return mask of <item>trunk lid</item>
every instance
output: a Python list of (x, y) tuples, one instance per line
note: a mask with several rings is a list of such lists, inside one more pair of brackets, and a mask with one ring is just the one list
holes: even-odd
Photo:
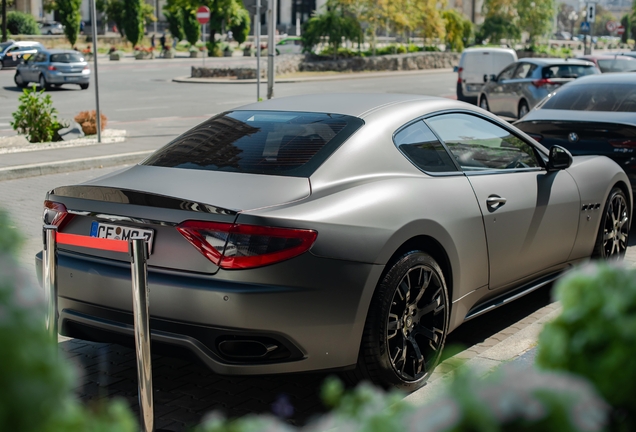
[[(284, 204), (308, 197), (310, 193), (309, 178), (231, 173), (147, 166), (136, 166), (129, 169), (111, 174), (80, 185), (59, 187), (50, 192), (47, 199), (64, 204), (74, 217), (60, 230), (63, 232), (88, 236), (96, 229), (95, 224), (109, 224), (117, 227), (153, 230), (153, 247), (148, 263), (152, 267), (210, 274), (215, 274), (219, 268), (205, 257), (177, 231), (176, 225), (187, 220), (194, 220), (233, 223), (239, 212)], [(61, 250), (120, 261), (129, 261), (128, 254), (70, 246), (60, 246)]]

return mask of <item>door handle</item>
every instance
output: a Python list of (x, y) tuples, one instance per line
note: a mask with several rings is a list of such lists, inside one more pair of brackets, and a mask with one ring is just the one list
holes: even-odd
[(499, 196), (497, 195), (491, 195), (487, 198), (486, 202), (487, 206), (490, 210), (495, 210), (503, 206), (507, 201), (507, 199)]

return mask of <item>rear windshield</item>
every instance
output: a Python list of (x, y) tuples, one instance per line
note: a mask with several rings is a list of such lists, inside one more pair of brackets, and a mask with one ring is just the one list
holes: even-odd
[(82, 62), (85, 60), (81, 54), (69, 53), (62, 53), (60, 54), (52, 54), (50, 61), (56, 63), (71, 63)]
[(576, 78), (599, 73), (598, 69), (593, 65), (579, 65), (565, 64), (563, 65), (544, 66), (542, 70), (542, 78)]
[(606, 84), (591, 83), (583, 85), (577, 85), (565, 86), (546, 101), (540, 109), (568, 110), (591, 111), (618, 112), (636, 112), (636, 86), (629, 84)]
[(13, 44), (12, 42), (3, 42), (5, 43), (0, 43), (0, 53), (4, 52), (7, 48)]
[(598, 60), (598, 64), (600, 69), (603, 73), (612, 72), (625, 72), (636, 71), (636, 61), (630, 59), (620, 58), (615, 59), (605, 60)]
[(204, 170), (305, 177), (309, 176), (351, 135), (364, 124), (360, 118), (336, 114), (270, 111), (235, 111), (218, 115), (204, 122), (177, 138), (144, 161), (144, 165)]

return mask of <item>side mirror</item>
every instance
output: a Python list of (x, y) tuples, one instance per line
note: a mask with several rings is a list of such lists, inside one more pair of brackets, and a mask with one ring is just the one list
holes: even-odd
[(490, 76), (490, 80), (493, 81), (497, 81), (497, 79), (496, 75), (492, 74)]
[(570, 167), (572, 163), (573, 159), (571, 153), (566, 149), (560, 146), (556, 145), (550, 148), (549, 157), (548, 161), (547, 166), (548, 171), (554, 171), (566, 169)]
[(483, 82), (486, 83), (487, 83), (489, 79), (487, 74), (484, 74), (483, 77)]
[(454, 66), (453, 68), (453, 72), (456, 73), (457, 73), (459, 68), (457, 67), (459, 66)]

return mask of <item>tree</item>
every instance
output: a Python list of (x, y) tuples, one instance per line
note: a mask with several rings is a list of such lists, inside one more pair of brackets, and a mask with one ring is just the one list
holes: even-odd
[(621, 42), (624, 43), (628, 43), (628, 40), (632, 32), (631, 18), (629, 14), (625, 14), (621, 19), (621, 25), (625, 28), (624, 32), (621, 36)]
[(6, 43), (7, 39), (7, 0), (2, 0), (2, 12), (1, 10), (2, 18), (2, 37), (1, 41)]
[(114, 22), (121, 37), (125, 35), (124, 29), (125, 23), (125, 19), (124, 0), (97, 0), (96, 6), (98, 11), (104, 12), (107, 16), (109, 21)]
[(164, 8), (164, 15), (168, 23), (171, 36), (180, 40), (184, 39), (183, 22), (183, 14), (180, 9), (169, 11)]
[(537, 37), (543, 36), (551, 31), (552, 25), (552, 21), (554, 17), (554, 7), (553, 0), (516, 0), (518, 18), (518, 24), (521, 30), (528, 33), (531, 42)]
[(65, 35), (72, 47), (75, 46), (80, 29), (81, 13), (80, 11), (82, 0), (56, 0), (55, 5), (58, 12), (60, 21), (64, 28)]
[(486, 17), (476, 38), (478, 43), (487, 39), (492, 43), (496, 44), (500, 43), (501, 39), (512, 40), (518, 40), (521, 36), (521, 32), (518, 26), (515, 25), (514, 21), (503, 15), (498, 15), (494, 14)]
[(125, 0), (124, 5), (124, 21), (123, 25), (126, 38), (134, 47), (142, 40), (144, 32), (144, 22), (145, 18), (143, 14), (144, 10), (142, 6), (143, 0)]
[(182, 17), (183, 28), (183, 32), (187, 41), (193, 46), (196, 44), (199, 39), (201, 31), (200, 26), (196, 18), (196, 12), (193, 10), (183, 10), (181, 15)]
[(442, 15), (445, 25), (445, 31), (446, 35), (445, 39), (451, 50), (460, 52), (463, 51), (464, 47), (472, 33), (472, 23), (461, 14), (461, 13), (454, 9), (443, 11)]
[(234, 16), (230, 25), (230, 30), (232, 31), (234, 38), (239, 45), (245, 42), (250, 32), (251, 24), (250, 14), (247, 10), (243, 8), (239, 8), (239, 9)]
[(328, 40), (334, 59), (337, 55), (338, 51), (343, 39), (353, 41), (359, 41), (362, 37), (362, 30), (359, 22), (352, 17), (344, 14), (342, 8), (334, 5), (325, 12), (320, 14), (316, 14), (309, 19), (303, 27), (303, 32), (302, 36), (303, 44), (305, 50), (311, 50), (325, 38)]

